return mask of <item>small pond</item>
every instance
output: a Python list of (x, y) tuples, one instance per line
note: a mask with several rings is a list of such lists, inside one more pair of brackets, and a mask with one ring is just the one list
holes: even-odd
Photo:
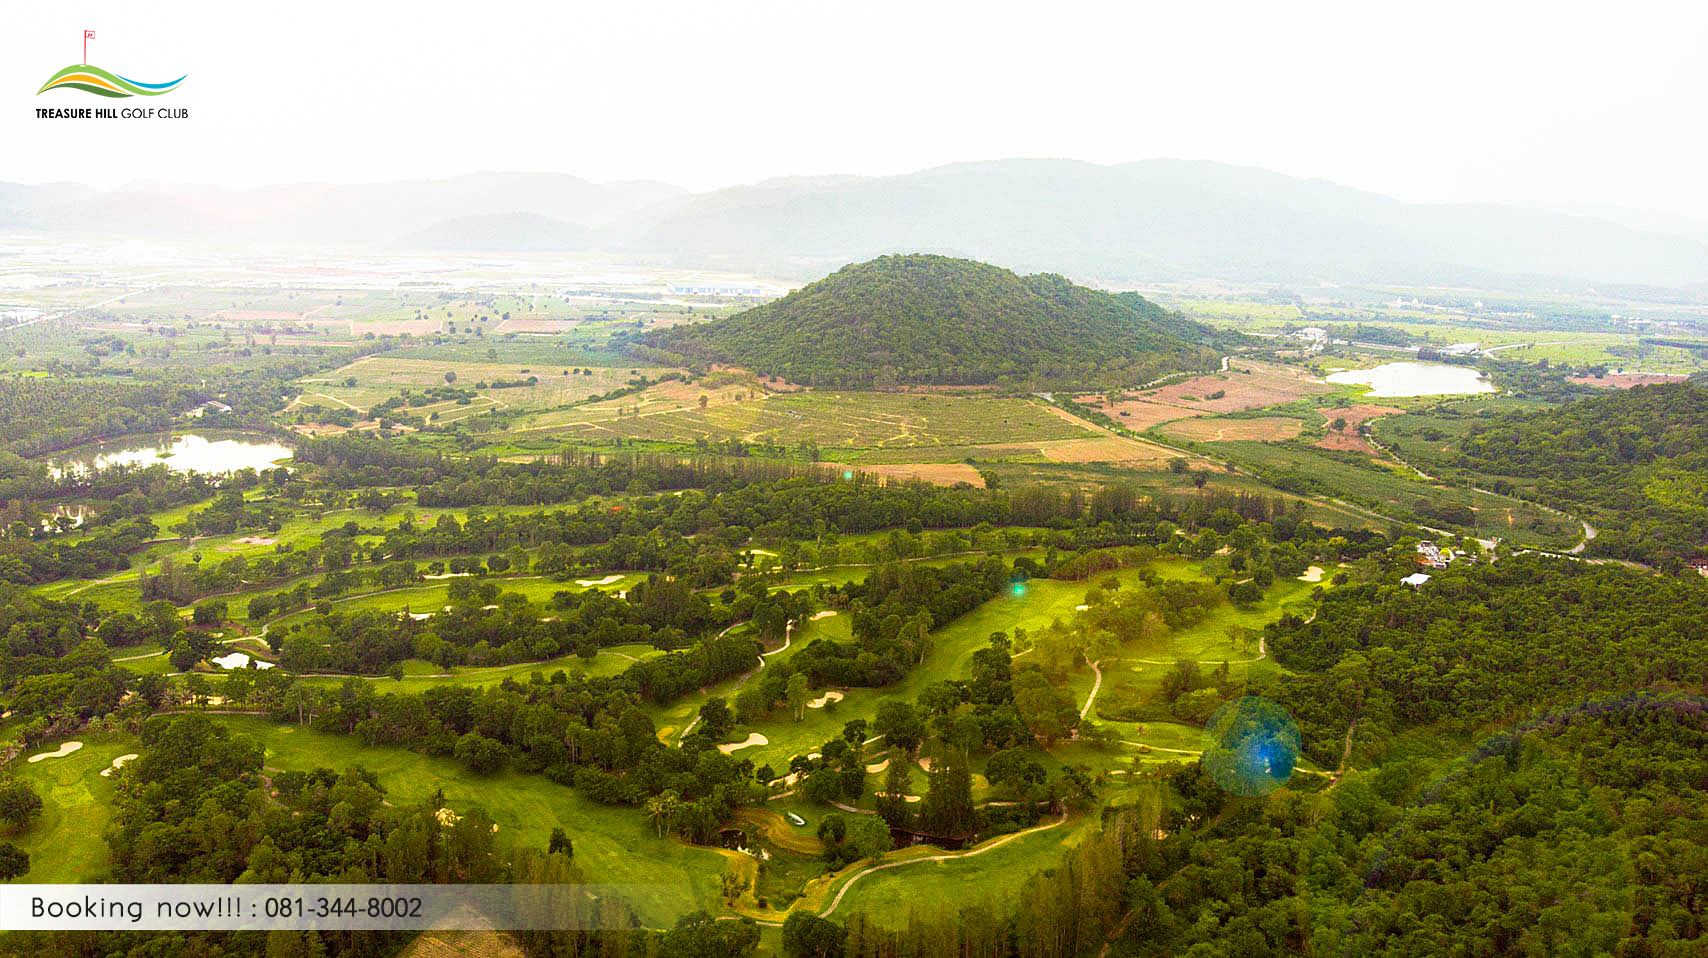
[(1415, 362), (1390, 362), (1373, 368), (1338, 372), (1325, 377), (1329, 383), (1366, 385), (1372, 387), (1367, 394), (1373, 397), (1403, 397), (1472, 394), (1495, 392), (1495, 387), (1476, 369), (1460, 366)]
[(208, 474), (225, 474), (244, 469), (264, 470), (293, 455), (292, 448), (271, 440), (254, 437), (223, 437), (188, 433), (174, 436), (140, 437), (105, 443), (55, 458), (49, 464), (55, 474), (73, 473), (125, 464), (142, 465), (163, 464), (175, 472), (196, 472)]

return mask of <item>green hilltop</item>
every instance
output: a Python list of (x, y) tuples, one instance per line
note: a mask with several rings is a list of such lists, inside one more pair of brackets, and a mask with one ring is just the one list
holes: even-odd
[(936, 255), (888, 255), (845, 267), (778, 300), (716, 322), (655, 331), (639, 341), (698, 363), (729, 363), (815, 387), (880, 388), (898, 385), (1132, 385), (1165, 373), (1211, 365), (1218, 357), (1211, 345), (1217, 334), (1133, 293), (1113, 294), (1081, 286), (1055, 274), (1022, 275), (985, 263)]

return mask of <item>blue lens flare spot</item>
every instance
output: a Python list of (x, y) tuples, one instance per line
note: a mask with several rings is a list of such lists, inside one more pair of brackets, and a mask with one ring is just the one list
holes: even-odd
[(1298, 727), (1288, 712), (1278, 704), (1262, 697), (1246, 696), (1228, 701), (1212, 715), (1203, 732), (1203, 766), (1219, 787), (1232, 794), (1243, 796), (1258, 796), (1270, 793), (1290, 780), (1299, 757), (1301, 742)]

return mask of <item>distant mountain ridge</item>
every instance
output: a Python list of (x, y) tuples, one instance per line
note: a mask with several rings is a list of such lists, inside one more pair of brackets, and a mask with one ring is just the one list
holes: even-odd
[(1056, 274), (1020, 275), (985, 263), (926, 254), (886, 256), (845, 267), (778, 300), (725, 319), (655, 331), (640, 338), (640, 344), (700, 363), (730, 363), (818, 388), (882, 388), (900, 385), (1133, 385), (1165, 372), (1211, 367), (1217, 360), (1218, 333), (1171, 313), (1134, 293), (1117, 295), (1080, 286)]
[[(677, 187), (649, 181), (598, 183), (563, 174), (483, 173), (445, 179), (356, 184), (296, 184), (240, 189), (181, 184), (145, 184), (108, 191), (78, 192), (62, 184), (31, 187), (0, 183), (0, 226), (60, 232), (93, 232), (169, 237), (387, 246), (413, 234), (465, 218), (525, 213), (591, 229), (633, 218), (639, 211), (686, 194)], [(525, 236), (538, 230), (538, 223), (518, 219), (510, 229)], [(491, 233), (489, 239), (508, 249), (517, 241)]]
[(1106, 166), (1067, 160), (1009, 160), (956, 164), (899, 176), (781, 180), (686, 197), (660, 207), (641, 247), (671, 246), (683, 255), (789, 259), (804, 266), (848, 261), (893, 251), (927, 249), (994, 262), (1017, 269), (1055, 269), (1098, 282), (1163, 281), (1210, 277), (1241, 281), (1342, 281), (1470, 284), (1503, 275), (1678, 285), (1708, 280), (1708, 243), (1673, 234), (1638, 230), (1605, 220), (1503, 206), (1413, 204), (1331, 183), (1215, 163), (1161, 160)]
[(564, 252), (590, 249), (595, 245), (597, 232), (581, 226), (533, 213), (512, 212), (465, 216), (441, 222), (403, 237), (390, 244), (394, 249), (475, 251)]
[(1157, 159), (1109, 166), (1069, 160), (1004, 160), (954, 164), (902, 175), (790, 177), (696, 194), (657, 182), (597, 183), (561, 174), (487, 174), (375, 184), (301, 184), (245, 190), (167, 184), (98, 191), (72, 184), (0, 185), (0, 228), (387, 246), (453, 239), (435, 228), (471, 231), (459, 248), (540, 249), (538, 221), (458, 223), (470, 217), (530, 214), (598, 232), (588, 241), (601, 250), (658, 263), (805, 278), (873, 256), (922, 250), (990, 262), (1022, 271), (1052, 270), (1104, 285), (1208, 278), (1239, 282), (1389, 282), (1413, 285), (1557, 285), (1619, 284), (1682, 287), (1708, 283), (1708, 236), (1630, 226), (1612, 219), (1491, 204), (1415, 204), (1322, 181), (1208, 162)]

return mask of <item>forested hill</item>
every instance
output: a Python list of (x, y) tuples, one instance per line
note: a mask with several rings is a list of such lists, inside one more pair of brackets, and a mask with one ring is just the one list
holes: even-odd
[(1132, 385), (1165, 373), (1208, 366), (1217, 360), (1214, 331), (1171, 313), (1136, 294), (1115, 295), (1077, 285), (1054, 273), (1023, 276), (988, 264), (934, 255), (894, 255), (850, 265), (781, 299), (718, 322), (657, 331), (641, 341), (695, 361), (732, 363), (816, 387), (864, 388), (900, 385)]
[(1708, 553), (1708, 383), (1695, 382), (1642, 386), (1536, 413), (1512, 414), (1473, 428), (1462, 445), (1457, 466), (1488, 476), (1510, 477), (1522, 485), (1533, 485), (1543, 500), (1583, 514), (1603, 529), (1590, 548), (1602, 554), (1644, 561), (1687, 559)]

